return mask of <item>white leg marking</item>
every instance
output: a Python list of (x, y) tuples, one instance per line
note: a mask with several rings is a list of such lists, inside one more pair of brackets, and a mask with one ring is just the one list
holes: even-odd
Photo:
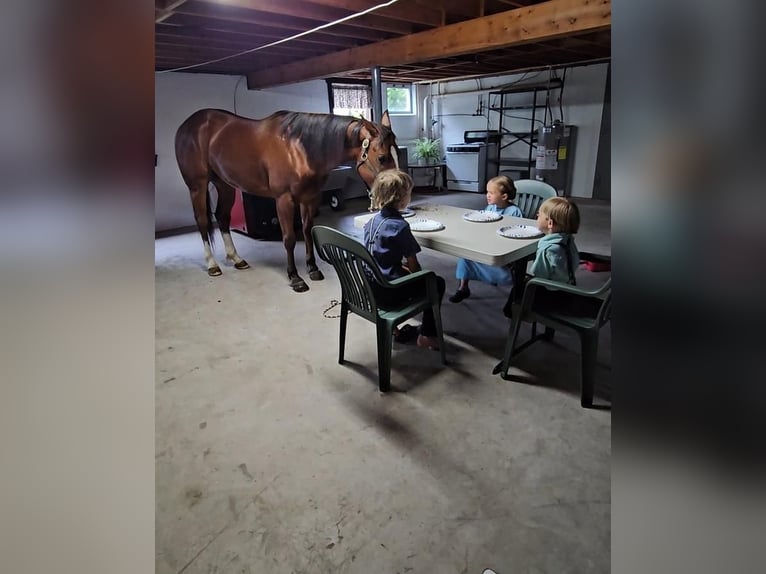
[(217, 266), (217, 263), (213, 255), (211, 247), (209, 241), (203, 240), (205, 256), (207, 268), (210, 269)]
[(242, 258), (237, 253), (230, 233), (226, 232), (227, 233), (222, 233), (226, 254), (227, 260), (232, 260), (235, 264), (242, 261)]

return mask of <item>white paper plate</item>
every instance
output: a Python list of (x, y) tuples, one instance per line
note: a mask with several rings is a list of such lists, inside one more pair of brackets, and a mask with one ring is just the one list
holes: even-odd
[(412, 231), (424, 232), (431, 231), (438, 231), (444, 229), (444, 226), (441, 222), (431, 219), (418, 218), (409, 220), (409, 224)]
[(463, 219), (467, 221), (474, 222), (492, 222), (500, 220), (503, 216), (497, 212), (489, 211), (483, 211), (476, 211), (468, 212), (463, 215)]
[(544, 234), (536, 226), (530, 225), (519, 224), (510, 226), (503, 227), (497, 230), (497, 233), (502, 236), (510, 238), (529, 239), (543, 236)]
[(400, 215), (404, 218), (408, 218), (414, 216), (415, 212), (412, 210), (407, 208), (401, 211), (400, 210)]

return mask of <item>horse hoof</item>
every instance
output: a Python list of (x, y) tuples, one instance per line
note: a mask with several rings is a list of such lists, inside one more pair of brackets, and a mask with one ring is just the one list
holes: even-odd
[(295, 292), (304, 292), (309, 290), (309, 288), (305, 281), (299, 278), (291, 280), (290, 285)]
[(244, 260), (242, 260), (239, 262), (234, 264), (234, 267), (239, 270), (248, 269), (250, 268), (249, 264)]
[(221, 271), (220, 267), (216, 266), (215, 267), (209, 268), (207, 271), (209, 276), (214, 277), (222, 275), (222, 271)]
[(312, 271), (309, 272), (309, 276), (311, 280), (319, 281), (324, 279), (324, 275), (319, 269)]

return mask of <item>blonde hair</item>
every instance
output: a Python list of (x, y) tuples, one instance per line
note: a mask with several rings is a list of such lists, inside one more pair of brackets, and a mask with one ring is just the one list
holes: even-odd
[(499, 175), (489, 180), (488, 183), (492, 183), (498, 186), (501, 194), (507, 195), (509, 201), (513, 201), (516, 197), (517, 190), (516, 189), (514, 183), (510, 177), (503, 175)]
[(576, 204), (567, 198), (561, 197), (553, 197), (544, 201), (539, 208), (539, 212), (553, 221), (555, 232), (571, 233), (574, 234), (579, 230), (580, 220), (579, 210)]
[(413, 181), (409, 174), (396, 169), (390, 169), (379, 172), (373, 183), (370, 193), (371, 203), (370, 210), (377, 210), (392, 205), (398, 205), (402, 200), (413, 188)]

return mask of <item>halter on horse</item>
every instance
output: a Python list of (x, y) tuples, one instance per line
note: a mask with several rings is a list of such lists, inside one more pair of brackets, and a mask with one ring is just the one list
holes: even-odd
[(193, 114), (180, 126), (176, 134), (175, 149), (180, 172), (190, 191), (195, 217), (203, 242), (209, 276), (221, 276), (221, 270), (212, 254), (212, 210), (207, 187), (211, 181), (219, 192), (215, 214), (224, 242), (227, 261), (231, 261), (238, 270), (250, 267), (236, 252), (230, 233), (230, 216), (235, 197), (235, 187), (247, 193), (276, 199), (277, 212), (287, 255), (287, 272), (291, 287), (297, 292), (308, 291), (308, 286), (297, 273), (294, 256), (295, 236), (293, 218), (295, 205), (299, 204), (306, 251), (307, 269), (312, 280), (322, 280), (323, 275), (316, 265), (311, 230), (314, 215), (321, 199), (320, 189), (331, 170), (343, 162), (355, 160), (357, 173), (369, 188), (378, 172), (397, 167), (397, 147), (387, 111), (383, 115), (380, 125), (361, 119), (345, 116), (280, 111), (260, 120), (247, 119), (222, 110), (204, 109)]

